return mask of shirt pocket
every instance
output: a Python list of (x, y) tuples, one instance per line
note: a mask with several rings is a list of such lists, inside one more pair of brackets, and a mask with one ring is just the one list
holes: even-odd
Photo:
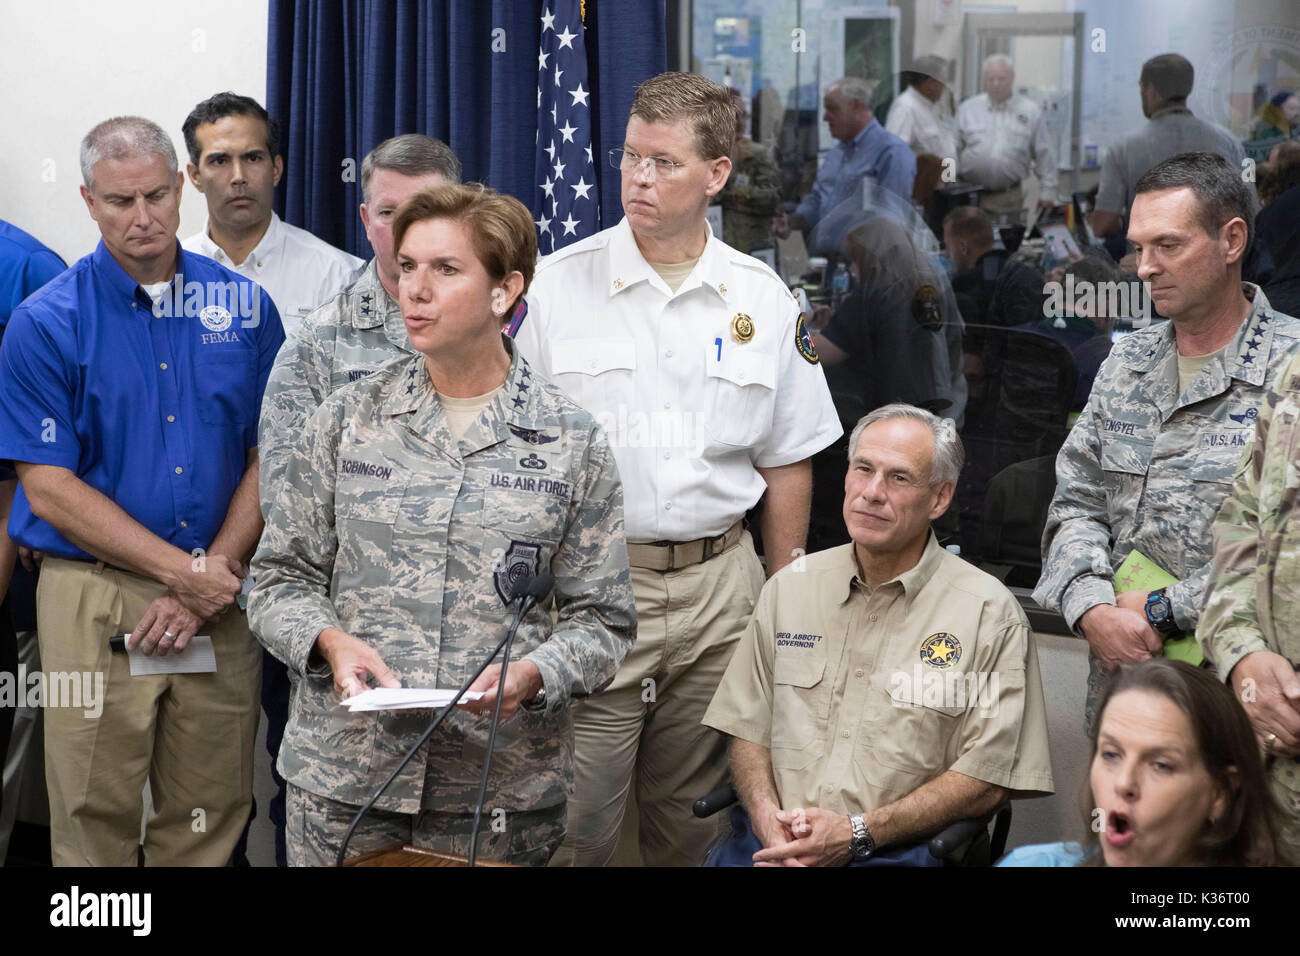
[[(555, 552), (563, 539), (567, 524), (571, 485), (566, 479), (543, 479), (528, 475), (513, 477), (511, 487), (490, 486), (484, 490), (480, 544), (480, 557), (489, 567), (494, 590), (504, 603), (509, 603), (529, 579), (542, 572), (549, 572)], [(515, 481), (525, 482), (523, 486), (515, 488)], [(550, 489), (543, 488), (543, 482), (549, 483)]]
[(240, 349), (204, 354), (195, 367), (195, 394), (198, 417), (202, 423), (213, 426), (246, 425), (256, 413), (253, 391), (255, 360), (253, 352)]
[(561, 390), (593, 415), (604, 412), (617, 416), (619, 405), (631, 407), (634, 397), (634, 381), (637, 364), (635, 343), (632, 338), (605, 338), (566, 339), (555, 343), (551, 357), (552, 377)]
[(771, 735), (772, 765), (774, 769), (803, 770), (820, 758), (827, 729), (830, 701), (831, 682), (824, 678), (827, 664), (825, 651), (820, 646), (810, 649), (798, 648), (776, 649), (773, 677), (773, 715)]
[(1204, 417), (1197, 425), (1198, 439), (1186, 472), (1194, 481), (1211, 482), (1227, 485), (1233, 483), (1242, 455), (1252, 446), (1255, 417), (1253, 405), (1239, 409), (1228, 406), (1223, 422)]
[[(946, 769), (948, 747), (968, 707), (954, 705), (948, 687), (959, 687), (964, 691), (966, 684), (963, 674), (923, 669), (921, 685), (914, 686), (915, 671), (900, 671), (891, 679), (885, 674), (873, 674), (871, 698), (867, 708), (866, 726), (857, 743), (864, 751), (862, 763), (864, 776), (882, 790), (907, 792)], [(929, 682), (936, 682), (944, 690), (940, 694)]]
[(1102, 469), (1110, 480), (1122, 480), (1122, 476), (1132, 476), (1145, 477), (1149, 469), (1154, 445), (1154, 439), (1145, 437), (1109, 436), (1102, 434), (1099, 459)]
[(749, 446), (757, 443), (770, 428), (776, 384), (776, 356), (744, 345), (725, 350), (719, 356), (716, 342), (708, 347), (706, 357), (706, 428), (719, 443), (736, 446)]
[(406, 490), (406, 482), (386, 479), (378, 475), (339, 476), (335, 494), (335, 519), (337, 542), (333, 580), (334, 593), (362, 605), (388, 605), (392, 599), (390, 591), (394, 554), (394, 531)]

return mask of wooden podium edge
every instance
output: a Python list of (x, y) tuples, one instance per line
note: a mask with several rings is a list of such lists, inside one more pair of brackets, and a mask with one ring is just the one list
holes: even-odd
[[(438, 852), (427, 848), (418, 847), (398, 842), (348, 858), (344, 862), (343, 867), (468, 867), (468, 858), (463, 856)], [(511, 867), (515, 864), (490, 861), (476, 861), (476, 867)]]

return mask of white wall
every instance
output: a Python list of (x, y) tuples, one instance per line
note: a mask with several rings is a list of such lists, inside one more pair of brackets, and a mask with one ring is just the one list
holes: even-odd
[[(79, 141), (97, 122), (115, 115), (138, 114), (156, 121), (173, 136), (182, 169), (186, 158), (180, 125), (193, 106), (211, 94), (229, 89), (265, 101), (267, 0), (8, 0), (0, 5), (0, 68), (3, 72), (0, 116), (5, 142), (0, 152), (0, 217), (31, 233), (71, 263), (93, 249), (99, 235), (79, 193)], [(181, 236), (200, 230), (207, 216), (203, 198), (187, 184), (183, 193)]]

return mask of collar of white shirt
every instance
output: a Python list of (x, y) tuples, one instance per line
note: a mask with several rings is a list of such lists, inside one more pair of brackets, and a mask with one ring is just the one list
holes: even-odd
[[(261, 240), (239, 267), (247, 267), (251, 272), (260, 273), (267, 267), (283, 243), (284, 233), (281, 221), (274, 211), (270, 222)], [(210, 219), (205, 224), (200, 237), (201, 253), (229, 268), (236, 266), (229, 257), (210, 237)]]
[(708, 223), (704, 223), (708, 236), (705, 247), (693, 271), (674, 294), (646, 260), (637, 245), (628, 220), (624, 218), (616, 227), (609, 244), (610, 282), (609, 293), (611, 297), (627, 290), (644, 280), (670, 298), (686, 293), (702, 285), (712, 289), (725, 299), (727, 282), (731, 280), (731, 269), (727, 246), (715, 237)]

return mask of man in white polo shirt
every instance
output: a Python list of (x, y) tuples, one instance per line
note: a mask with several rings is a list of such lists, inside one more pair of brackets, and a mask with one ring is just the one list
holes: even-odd
[(760, 524), (769, 575), (803, 552), (809, 516), (812, 456), (842, 433), (811, 339), (791, 293), (769, 268), (712, 237), (705, 219), (706, 205), (728, 180), (735, 116), (726, 90), (696, 74), (666, 73), (642, 83), (635, 94), (623, 148), (612, 151), (609, 162), (621, 171), (624, 221), (543, 259), (527, 297), (529, 313), (515, 328), (521, 351), (534, 367), (595, 416), (610, 438), (625, 488), (626, 533), (638, 615), (638, 641), (608, 688), (574, 707), (576, 788), (570, 804), (567, 838), (551, 864), (604, 865), (614, 855), (628, 793), (635, 785), (641, 857), (647, 865), (693, 865), (700, 861), (719, 824), (693, 819), (690, 803), (728, 777), (724, 738), (700, 722), (753, 609), (764, 576), (742, 518), (767, 490)]
[(198, 104), (184, 122), (183, 132), (190, 159), (187, 169), (190, 180), (207, 201), (209, 217), (203, 230), (181, 242), (186, 250), (207, 256), (259, 284), (271, 297), (281, 315), (286, 337), (292, 336), (303, 317), (349, 283), (364, 264), (362, 260), (328, 244), (305, 230), (283, 222), (272, 210), (273, 193), (284, 169), (278, 152), (279, 126), (254, 99), (225, 91)]

